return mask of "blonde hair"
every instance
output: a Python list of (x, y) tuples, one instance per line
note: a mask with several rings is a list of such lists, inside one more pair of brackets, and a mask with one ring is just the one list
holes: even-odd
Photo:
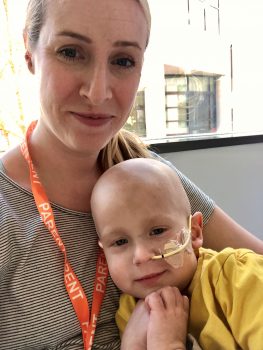
[(105, 171), (114, 165), (126, 160), (134, 158), (147, 158), (151, 157), (151, 153), (148, 149), (147, 145), (143, 143), (141, 139), (136, 135), (123, 129), (121, 129), (100, 152), (98, 159), (99, 165), (102, 171)]
[(147, 40), (146, 47), (149, 41), (151, 28), (151, 15), (149, 6), (148, 1), (149, 0), (135, 0), (138, 2), (142, 9), (147, 23), (147, 34), (148, 32), (147, 38)]
[[(48, 0), (29, 0), (27, 7), (25, 25), (24, 30), (24, 34), (27, 34), (29, 44), (33, 47), (35, 46), (39, 38), (40, 32), (45, 20), (46, 16)], [(148, 34), (147, 39), (147, 45), (149, 41), (151, 26), (151, 17), (149, 5), (147, 0), (135, 0), (141, 7), (145, 17), (147, 24), (147, 30)]]

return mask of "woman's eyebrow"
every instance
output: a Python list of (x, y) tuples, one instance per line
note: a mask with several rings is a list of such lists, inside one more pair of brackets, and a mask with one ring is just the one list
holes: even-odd
[[(85, 42), (86, 43), (90, 44), (92, 43), (92, 39), (87, 36), (74, 32), (65, 30), (60, 32), (59, 33), (58, 31), (57, 36), (65, 36), (77, 39)], [(116, 47), (134, 47), (140, 50), (142, 50), (142, 49), (139, 44), (135, 41), (119, 40), (115, 42), (114, 42), (113, 46)]]
[(127, 47), (131, 46), (136, 48), (140, 50), (142, 50), (142, 49), (138, 43), (133, 41), (117, 41), (112, 45), (115, 47)]
[(92, 40), (88, 37), (78, 33), (70, 31), (62, 31), (57, 33), (57, 36), (65, 36), (77, 39), (85, 42), (90, 44), (91, 42), (92, 44)]

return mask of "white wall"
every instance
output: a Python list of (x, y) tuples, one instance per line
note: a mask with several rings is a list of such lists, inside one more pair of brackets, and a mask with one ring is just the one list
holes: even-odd
[(171, 161), (180, 170), (216, 201), (217, 204), (240, 224), (263, 240), (263, 143), (225, 147), (160, 154), (165, 158)]

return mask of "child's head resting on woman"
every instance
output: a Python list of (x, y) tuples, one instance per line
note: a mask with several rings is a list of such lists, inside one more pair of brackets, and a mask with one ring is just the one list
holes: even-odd
[[(198, 212), (191, 216), (191, 211), (189, 201), (179, 178), (175, 171), (165, 164), (157, 160), (140, 158), (142, 159), (133, 159), (119, 163), (108, 170), (100, 177), (93, 190), (91, 202), (92, 212), (99, 238), (99, 244), (104, 250), (111, 276), (116, 285), (124, 292), (139, 298), (143, 298), (151, 292), (168, 285), (178, 287), (182, 292), (191, 281), (197, 266), (197, 252), (203, 241), (202, 232), (202, 214)], [(180, 252), (169, 256), (169, 252), (176, 250)], [(169, 257), (163, 258), (164, 253), (168, 253)], [(190, 232), (190, 241), (186, 240)]]

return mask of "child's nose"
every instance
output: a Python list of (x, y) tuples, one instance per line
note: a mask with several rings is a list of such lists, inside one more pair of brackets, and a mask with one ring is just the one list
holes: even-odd
[(138, 245), (140, 246), (136, 246), (133, 256), (133, 264), (138, 265), (144, 263), (148, 261), (153, 257), (154, 253), (151, 248), (147, 245)]

